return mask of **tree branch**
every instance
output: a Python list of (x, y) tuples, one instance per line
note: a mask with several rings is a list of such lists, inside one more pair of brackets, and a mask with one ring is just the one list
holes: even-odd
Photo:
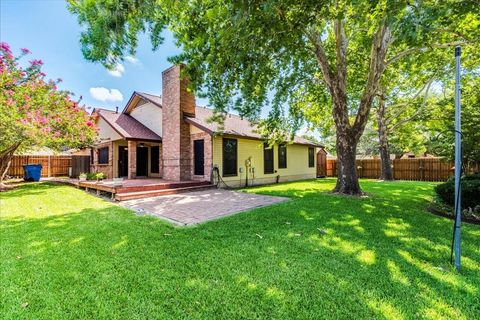
[(315, 30), (305, 32), (308, 38), (314, 46), (314, 51), (317, 62), (322, 72), (323, 77), (326, 84), (330, 91), (333, 93), (333, 81), (332, 83), (333, 75), (329, 66), (327, 57), (319, 34)]
[(370, 60), (367, 82), (361, 99), (359, 109), (357, 113), (353, 127), (354, 133), (357, 140), (360, 138), (367, 121), (373, 99), (376, 95), (380, 79), (385, 69), (385, 57), (391, 41), (391, 33), (389, 28), (385, 22), (377, 29), (374, 40), (371, 47)]
[(387, 125), (393, 120), (397, 118), (401, 115), (405, 108), (406, 107), (410, 105), (413, 100), (417, 99), (420, 94), (426, 89), (426, 94), (427, 94), (434, 79), (434, 75), (428, 80), (427, 80), (423, 86), (412, 96), (414, 97), (409, 98), (409, 101), (404, 102), (394, 105), (388, 108), (391, 109), (401, 107), (393, 116), (387, 117), (386, 116), (386, 121)]
[(434, 48), (444, 48), (470, 43), (467, 41), (456, 41), (452, 42), (443, 44), (433, 44), (428, 46), (422, 47), (410, 48), (400, 52), (391, 58), (386, 62), (386, 66), (396, 62), (397, 61), (410, 54), (421, 51)]
[(431, 80), (427, 82), (427, 84), (422, 104), (413, 115), (394, 124), (388, 131), (391, 132), (393, 131), (402, 125), (406, 123), (415, 119), (418, 115), (422, 113), (427, 100), (429, 91), (432, 83), (433, 83), (433, 79), (431, 79)]

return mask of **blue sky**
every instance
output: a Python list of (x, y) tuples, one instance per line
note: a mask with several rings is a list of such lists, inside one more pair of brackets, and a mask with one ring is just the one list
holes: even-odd
[[(130, 61), (126, 61), (114, 73), (110, 72), (100, 64), (86, 61), (82, 56), (79, 43), (80, 29), (75, 16), (67, 10), (65, 0), (0, 0), (0, 41), (9, 43), (14, 52), (19, 52), (20, 48), (27, 48), (33, 53), (24, 58), (25, 62), (34, 58), (44, 60), (43, 70), (50, 79), (62, 78), (63, 82), (58, 86), (62, 89), (72, 91), (76, 97), (82, 96), (84, 104), (91, 107), (102, 107), (112, 109), (118, 106), (121, 110), (134, 90), (155, 94), (161, 94), (161, 72), (170, 66), (167, 58), (180, 52), (180, 49), (175, 46), (172, 36), (169, 32), (165, 30), (165, 41), (157, 51), (153, 52), (147, 35), (142, 35), (136, 55)], [(206, 105), (206, 101), (197, 99), (197, 104)]]

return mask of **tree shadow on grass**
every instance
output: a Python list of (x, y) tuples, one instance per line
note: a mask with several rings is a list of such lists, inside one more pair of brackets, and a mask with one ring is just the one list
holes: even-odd
[[(445, 265), (449, 247), (450, 224), (441, 219), (417, 212), (425, 202), (420, 194), (407, 204), (393, 196), (378, 194), (368, 198), (345, 198), (316, 192), (272, 207), (262, 208), (190, 228), (176, 228), (153, 217), (137, 217), (130, 211), (113, 205), (99, 209), (81, 209), (67, 214), (31, 219), (2, 219), (1, 250), (2, 290), (2, 313), (9, 318), (51, 318), (68, 316), (74, 318), (132, 318), (140, 316), (147, 318), (263, 318), (267, 319), (308, 318), (409, 318), (413, 317), (442, 318), (474, 318), (478, 313), (479, 263), (480, 255), (475, 248), (479, 228), (464, 228), (464, 260), (469, 261), (461, 275), (457, 275)], [(302, 192), (293, 188), (290, 192)]]

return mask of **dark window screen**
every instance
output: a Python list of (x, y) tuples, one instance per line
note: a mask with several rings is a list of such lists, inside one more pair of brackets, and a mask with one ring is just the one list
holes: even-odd
[(150, 162), (151, 169), (151, 173), (159, 173), (159, 146), (152, 146), (151, 149), (151, 159), (150, 157), (151, 163)]
[(109, 162), (109, 148), (107, 147), (102, 148), (98, 149), (98, 164), (108, 164)]
[(273, 147), (269, 148), (268, 144), (264, 144), (264, 173), (266, 174), (270, 174), (274, 172), (274, 156)]
[(314, 156), (315, 158), (315, 152), (314, 148), (309, 148), (308, 151), (308, 161), (309, 167), (314, 167), (315, 165), (315, 161)]
[(279, 145), (278, 150), (278, 154), (279, 168), (287, 168), (287, 146), (285, 145)]
[(223, 176), (237, 176), (237, 140), (235, 139), (224, 138), (223, 141)]

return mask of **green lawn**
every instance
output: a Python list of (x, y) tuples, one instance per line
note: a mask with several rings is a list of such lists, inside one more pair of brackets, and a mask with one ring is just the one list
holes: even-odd
[(0, 312), (2, 319), (76, 319), (85, 318), (122, 319), (173, 318), (196, 319), (282, 319), (357, 318), (398, 319), (419, 318), (480, 319), (480, 226), (463, 226), (463, 271), (458, 275), (448, 264), (452, 222), (426, 213), (425, 208), (432, 196), (433, 183), (409, 182), (384, 183), (366, 180), (361, 183), (369, 198), (348, 198), (328, 194), (336, 181), (329, 179), (284, 184), (248, 189), (252, 192), (291, 197), (291, 201), (188, 228), (176, 228), (153, 217), (135, 216), (132, 212), (71, 187), (51, 184), (30, 184), (0, 195), (1, 224), (0, 245)]

